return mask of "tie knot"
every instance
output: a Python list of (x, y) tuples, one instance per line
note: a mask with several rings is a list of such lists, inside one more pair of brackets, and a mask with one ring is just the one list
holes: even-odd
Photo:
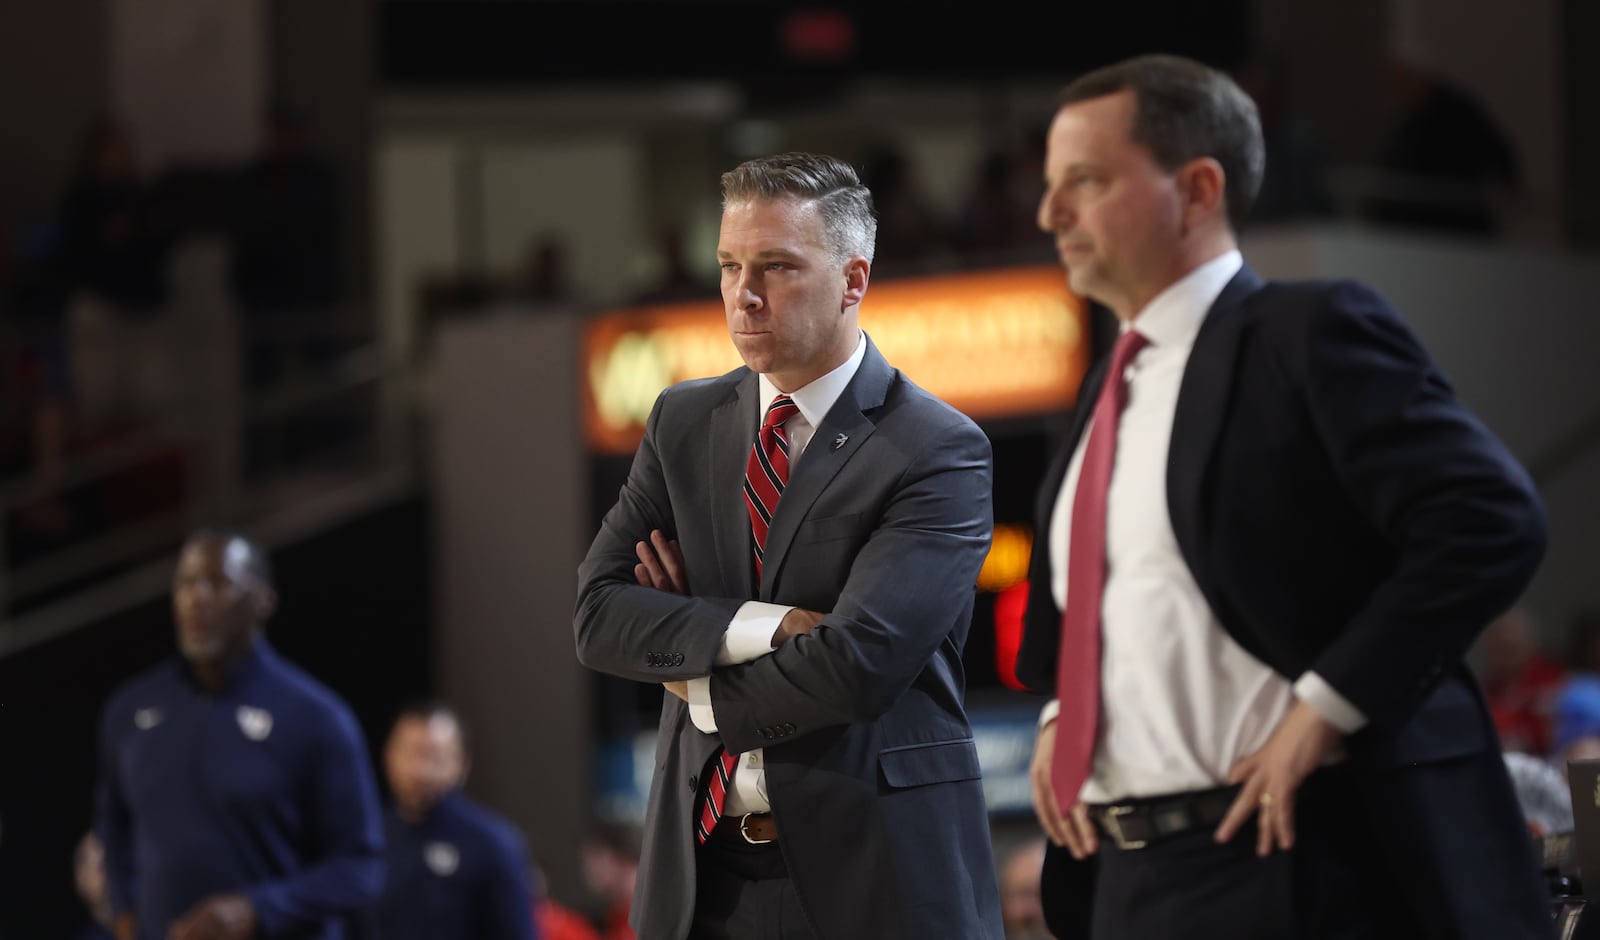
[(780, 394), (774, 397), (767, 410), (763, 424), (764, 429), (777, 427), (783, 424), (797, 413), (799, 409), (790, 396)]
[(1112, 354), (1112, 362), (1113, 374), (1118, 374), (1127, 368), (1136, 354), (1150, 342), (1149, 338), (1136, 330), (1131, 329), (1121, 333), (1115, 342)]

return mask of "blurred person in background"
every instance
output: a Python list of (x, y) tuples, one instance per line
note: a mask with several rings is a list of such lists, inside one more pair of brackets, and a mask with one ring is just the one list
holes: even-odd
[(76, 893), (83, 903), (89, 919), (73, 936), (73, 940), (116, 940), (112, 930), (113, 917), (107, 888), (103, 845), (91, 829), (83, 835), (77, 844), (74, 855), (74, 882)]
[[(273, 103), (265, 113), (258, 152), (241, 173), (231, 225), (231, 286), (240, 310), (239, 338), (241, 373), (247, 399), (267, 393), (295, 375), (314, 374), (337, 356), (341, 347), (339, 313), (341, 283), (339, 211), (339, 180), (333, 161), (313, 145), (307, 125), (299, 115), (281, 103)], [(312, 418), (303, 411), (257, 420), (246, 425), (240, 460), (246, 477), (257, 477), (298, 460), (308, 451), (333, 446), (349, 431), (340, 421)]]
[(536, 862), (530, 866), (529, 877), (533, 892), (532, 913), (536, 926), (536, 934), (540, 940), (602, 940), (601, 935), (589, 918), (551, 897), (548, 892), (548, 883), (540, 866)]
[(340, 288), (337, 177), (331, 160), (313, 147), (304, 121), (286, 106), (274, 103), (266, 112), (259, 151), (243, 171), (233, 223), (231, 283), (244, 317), (245, 377), (249, 389), (258, 390), (272, 386), (294, 368), (302, 368), (328, 344)]
[(1501, 213), (1520, 193), (1520, 163), (1513, 142), (1477, 95), (1438, 72), (1423, 68), (1396, 55), (1384, 62), (1384, 81), (1398, 113), (1377, 155), (1377, 166), (1389, 174), (1366, 208), (1369, 217), (1381, 223), (1472, 236), (1496, 236), (1502, 229)]
[(1037, 245), (1031, 197), (1038, 184), (1037, 174), (1029, 177), (1018, 176), (1023, 159), (1004, 148), (996, 147), (985, 153), (980, 159), (958, 212), (954, 232), (954, 244), (969, 263), (1005, 262), (1018, 247)]
[(532, 913), (532, 893), (528, 882), (529, 864), (520, 832), (508, 821), (468, 798), (462, 791), (470, 766), (465, 730), (457, 714), (443, 703), (427, 702), (406, 706), (396, 719), (384, 749), (384, 767), (393, 801), (386, 816), (387, 878), (375, 918), (381, 940), (434, 940), (534, 940), (538, 935)]
[(114, 691), (103, 710), (96, 828), (105, 846), (107, 879), (118, 940), (240, 940), (291, 936), (308, 940), (341, 940), (343, 919), (374, 902), (383, 884), (381, 809), (363, 735), (350, 709), (336, 694), (278, 655), (261, 633), (277, 599), (268, 558), (257, 544), (237, 533), (203, 529), (188, 537), (179, 556), (172, 589), (179, 655), (135, 677)]
[(1548, 760), (1540, 756), (1518, 752), (1506, 752), (1503, 756), (1518, 801), (1531, 834), (1538, 836), (1569, 832), (1574, 828), (1571, 795), (1566, 776)]
[(640, 862), (639, 832), (635, 826), (619, 823), (610, 823), (597, 826), (581, 846), (581, 864), (584, 884), (600, 905), (598, 920), (601, 927), (601, 940), (633, 940), (635, 933), (629, 922)]
[(1600, 758), (1600, 675), (1589, 673), (1579, 673), (1572, 676), (1555, 697), (1551, 760), (1565, 776), (1568, 761)]
[(149, 425), (176, 406), (180, 340), (168, 302), (168, 262), (178, 231), (178, 217), (140, 173), (132, 132), (123, 123), (108, 119), (95, 124), (86, 135), (61, 207), (63, 267), (69, 284), (65, 315), (77, 410), (83, 422), (97, 433), (109, 433), (137, 425)]
[(1555, 701), (1567, 679), (1567, 670), (1561, 662), (1544, 651), (1539, 642), (1533, 621), (1525, 608), (1513, 608), (1492, 621), (1479, 638), (1476, 649), (1479, 677), (1504, 750), (1544, 755), (1551, 753)]
[(1005, 858), (999, 871), (1002, 917), (1006, 940), (1048, 940), (1052, 936), (1046, 925), (1041, 894), (1041, 879), (1048, 841), (1042, 836), (1029, 839), (1014, 847)]

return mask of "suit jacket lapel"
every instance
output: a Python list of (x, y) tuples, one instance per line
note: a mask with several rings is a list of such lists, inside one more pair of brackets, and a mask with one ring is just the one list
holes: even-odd
[(713, 526), (717, 568), (728, 580), (728, 596), (750, 596), (754, 587), (754, 563), (750, 522), (743, 495), (744, 476), (757, 428), (759, 404), (759, 378), (751, 371), (737, 385), (734, 394), (711, 412), (707, 437), (710, 493), (707, 505), (713, 507)]
[(1263, 286), (1261, 278), (1246, 265), (1229, 282), (1210, 309), (1196, 337), (1179, 389), (1170, 446), (1167, 481), (1169, 512), (1175, 536), (1191, 570), (1198, 570), (1198, 535), (1203, 522), (1202, 489), (1209, 461), (1226, 415), (1245, 318), (1241, 308), (1245, 299)]
[(796, 466), (780, 500), (768, 533), (759, 596), (764, 599), (770, 596), (798, 528), (819, 496), (876, 428), (866, 414), (882, 405), (895, 371), (880, 354), (869, 338), (863, 359), (855, 375), (817, 428)]

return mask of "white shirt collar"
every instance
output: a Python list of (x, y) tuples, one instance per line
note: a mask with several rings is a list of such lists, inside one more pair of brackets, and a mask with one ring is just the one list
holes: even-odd
[(1124, 324), (1123, 329), (1135, 328), (1150, 340), (1153, 345), (1171, 347), (1191, 345), (1207, 312), (1229, 282), (1242, 267), (1242, 256), (1238, 250), (1231, 250), (1197, 267), (1165, 289), (1149, 302), (1130, 324)]
[[(813, 427), (818, 427), (858, 370), (864, 358), (866, 346), (865, 333), (858, 333), (858, 343), (852, 355), (843, 363), (828, 373), (789, 394), (796, 404), (803, 418)], [(765, 374), (759, 374), (760, 398), (757, 420), (761, 421), (773, 398), (780, 393)]]

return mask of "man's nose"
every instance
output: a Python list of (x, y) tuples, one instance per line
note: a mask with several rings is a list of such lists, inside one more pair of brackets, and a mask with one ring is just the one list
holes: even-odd
[(740, 277), (737, 288), (737, 298), (741, 309), (748, 310), (757, 310), (764, 306), (764, 299), (760, 289), (761, 285), (754, 275), (744, 272)]
[(1050, 233), (1070, 227), (1071, 208), (1063, 195), (1052, 188), (1047, 188), (1041, 198), (1038, 208), (1036, 222), (1041, 231)]

